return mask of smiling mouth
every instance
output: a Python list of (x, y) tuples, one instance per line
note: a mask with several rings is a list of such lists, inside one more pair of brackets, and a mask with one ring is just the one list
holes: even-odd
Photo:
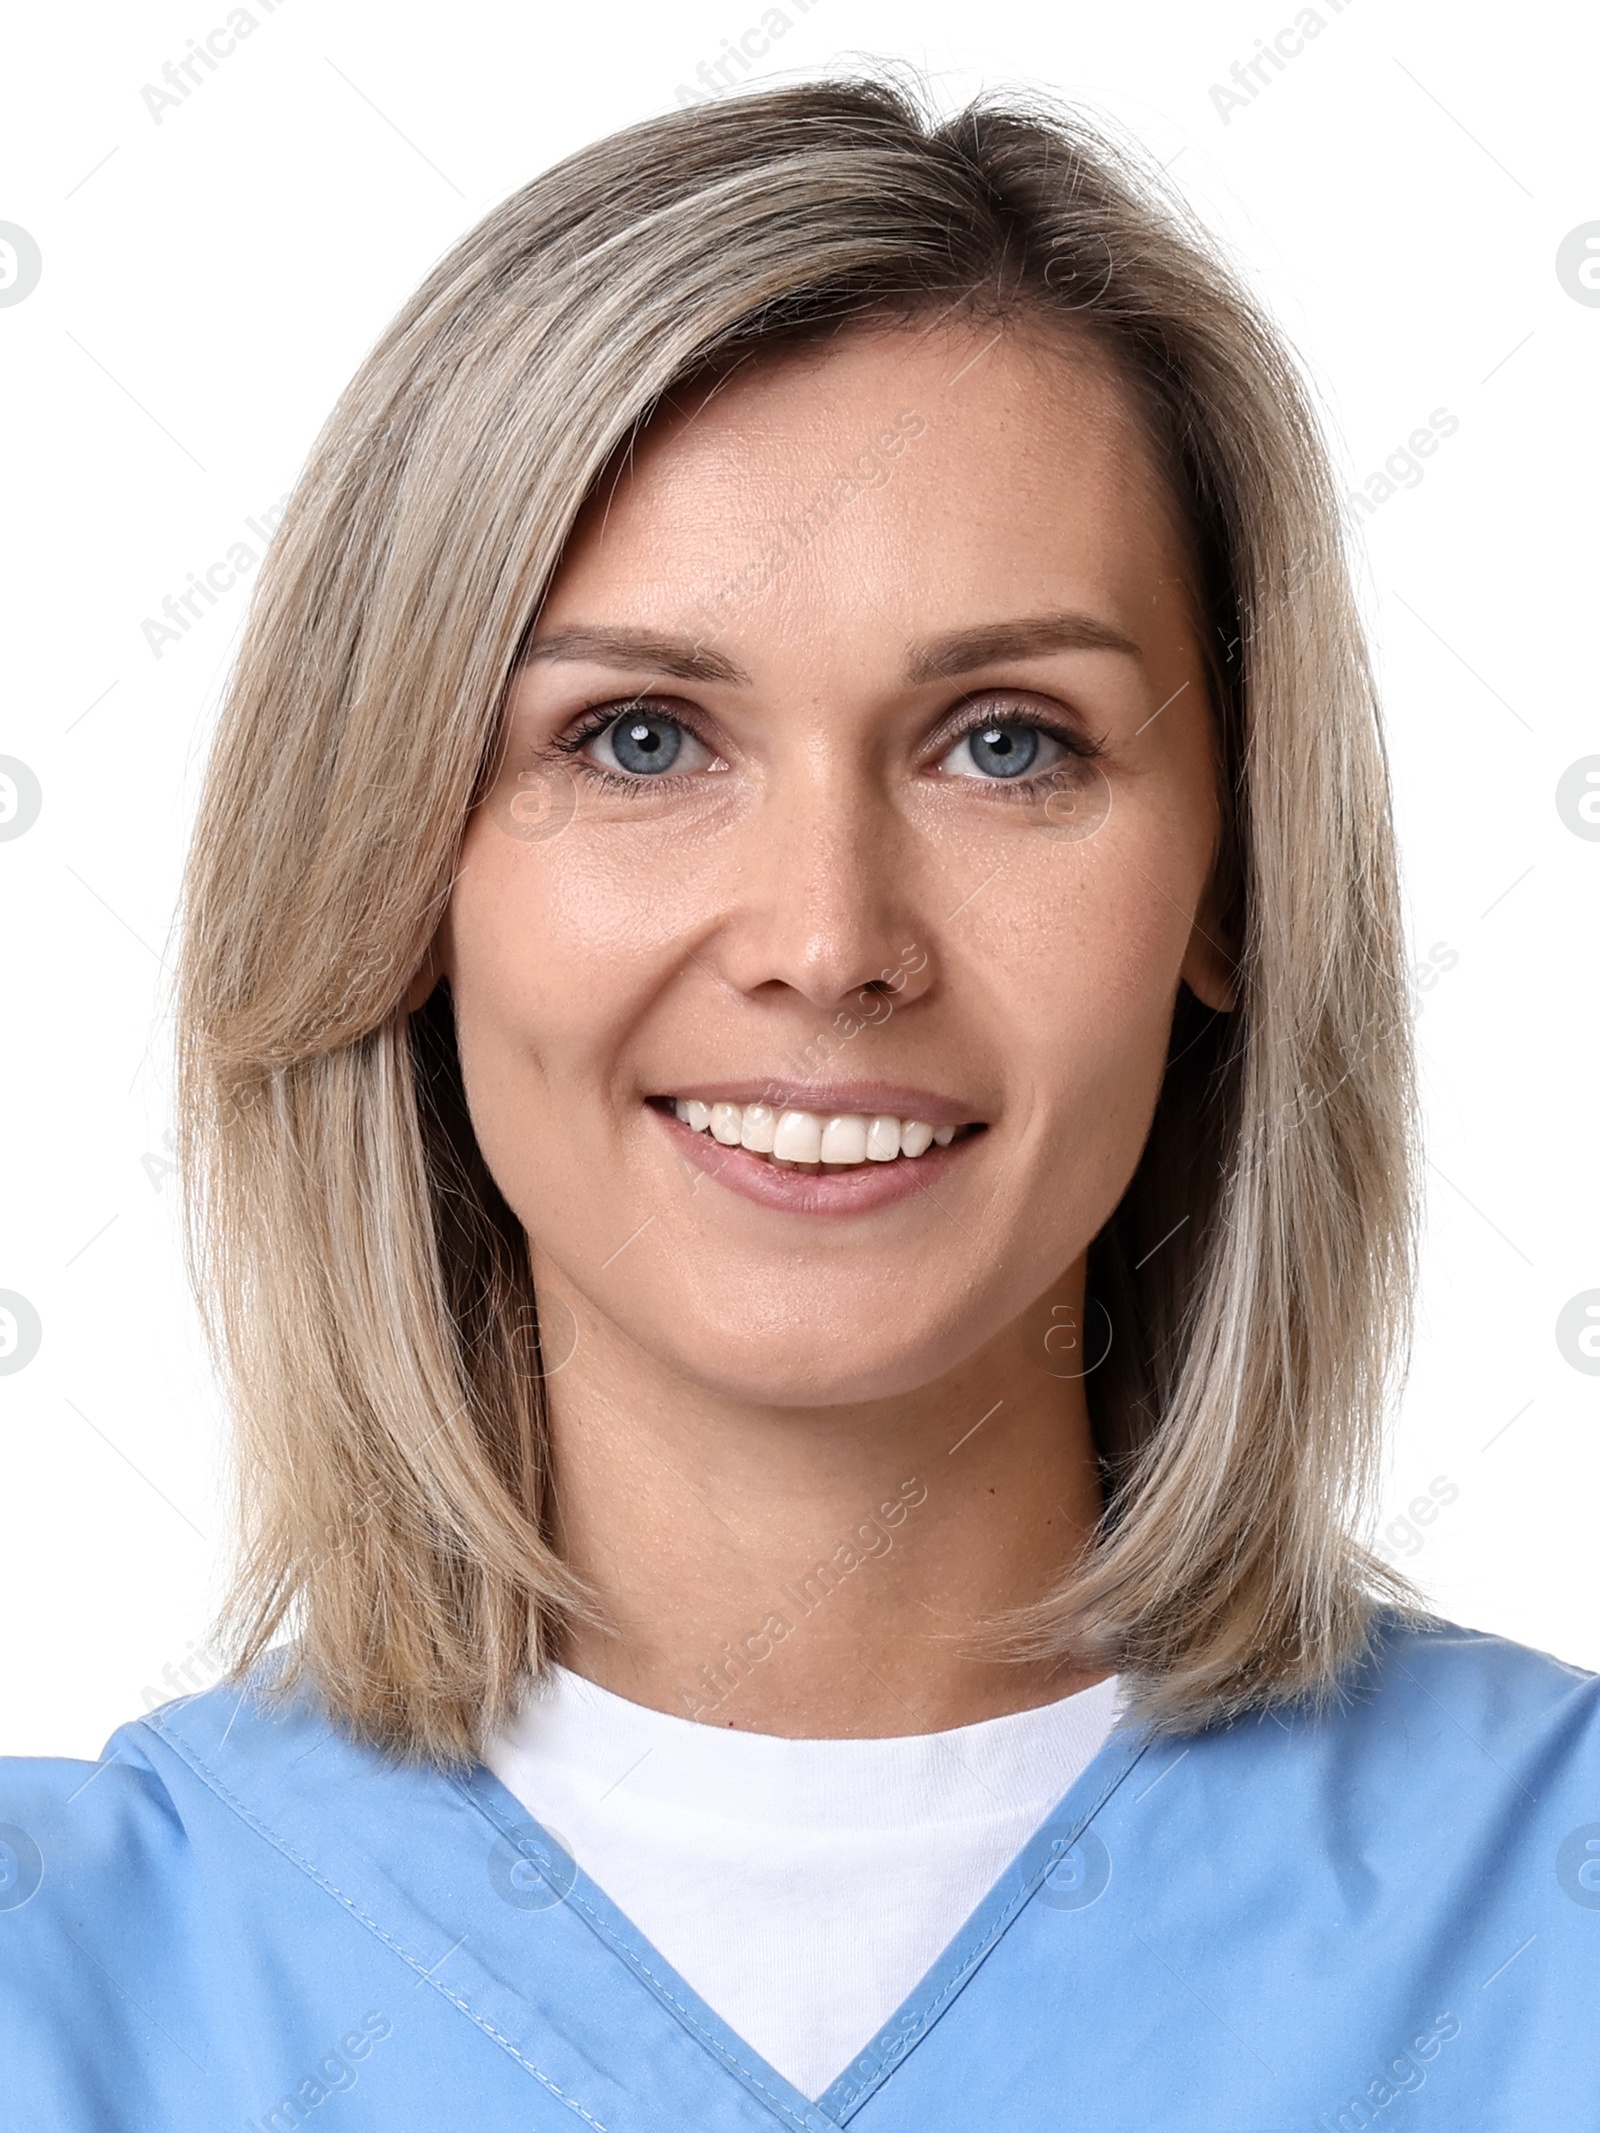
[(778, 1168), (811, 1172), (852, 1170), (917, 1160), (933, 1147), (946, 1147), (956, 1140), (984, 1130), (982, 1123), (932, 1125), (925, 1121), (882, 1114), (809, 1111), (761, 1104), (707, 1103), (699, 1099), (666, 1097), (652, 1100), (693, 1130), (728, 1148), (741, 1148)]

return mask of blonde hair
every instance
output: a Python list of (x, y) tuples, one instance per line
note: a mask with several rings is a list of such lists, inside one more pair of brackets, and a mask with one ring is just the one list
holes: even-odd
[(478, 1154), (462, 1092), (445, 989), (413, 1016), (404, 1000), (446, 904), (466, 818), (494, 780), (504, 693), (582, 503), (668, 390), (752, 354), (868, 318), (953, 310), (1087, 333), (1135, 393), (1190, 529), (1223, 776), (1218, 908), (1240, 949), (1237, 1012), (1217, 1015), (1183, 994), (1149, 1147), (1091, 1256), (1090, 1313), (1108, 1312), (1115, 1339), (1087, 1391), (1110, 1492), (1104, 1529), (1062, 1590), (1015, 1627), (1021, 1647), (1121, 1665), (1154, 1719), (1173, 1725), (1324, 1690), (1362, 1646), (1373, 1603), (1406, 1589), (1353, 1538), (1370, 1503), (1383, 1399), (1406, 1342), (1415, 1241), (1410, 1029), (1386, 775), (1375, 700), (1319, 424), (1286, 348), (1176, 196), (1106, 130), (1039, 97), (984, 98), (940, 123), (897, 78), (871, 73), (744, 95), (640, 123), (572, 156), (499, 205), (438, 264), (362, 364), (317, 441), (264, 566), (210, 760), (188, 872), (179, 992), (179, 1114), (192, 1272), (238, 1424), (242, 1546), (227, 1622), (240, 1671), (293, 1629), (285, 1687), (308, 1681), (358, 1736), (445, 1764), (474, 1754), (586, 1599), (554, 1550), (540, 1340), (525, 1239)]

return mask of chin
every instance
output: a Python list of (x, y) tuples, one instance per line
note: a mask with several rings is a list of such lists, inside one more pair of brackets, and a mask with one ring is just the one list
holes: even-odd
[(832, 1312), (815, 1304), (785, 1313), (788, 1323), (752, 1333), (748, 1321), (738, 1326), (712, 1319), (674, 1325), (669, 1337), (647, 1332), (639, 1342), (682, 1374), (728, 1400), (768, 1407), (836, 1407), (891, 1398), (919, 1390), (959, 1366), (1001, 1330), (998, 1320), (907, 1317), (899, 1294), (863, 1297), (857, 1293), (846, 1311)]

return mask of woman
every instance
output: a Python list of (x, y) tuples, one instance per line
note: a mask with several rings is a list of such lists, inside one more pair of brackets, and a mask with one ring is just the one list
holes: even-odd
[(311, 458), (263, 580), (213, 756), (187, 886), (180, 1091), (197, 1266), (242, 1432), (236, 1679), (120, 1730), (101, 1761), (5, 1768), (7, 2086), (29, 2128), (381, 2127), (806, 2128), (1480, 2126), (1600, 2124), (1591, 1992), (1600, 1925), (1596, 1680), (1504, 1641), (1430, 1621), (1357, 1539), (1412, 1269), (1409, 1035), (1382, 748), (1316, 421), (1275, 334), (1153, 181), (1074, 117), (988, 102), (941, 125), (872, 80), (790, 88), (648, 122), (569, 160), (508, 201), (441, 262), (359, 372)]

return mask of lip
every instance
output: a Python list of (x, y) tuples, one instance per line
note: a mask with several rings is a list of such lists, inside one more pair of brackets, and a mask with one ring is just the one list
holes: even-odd
[[(676, 1152), (711, 1179), (762, 1207), (804, 1215), (838, 1217), (866, 1214), (891, 1207), (935, 1186), (983, 1135), (963, 1136), (944, 1147), (932, 1146), (919, 1157), (855, 1166), (834, 1172), (787, 1169), (740, 1147), (728, 1147), (679, 1120), (672, 1111), (654, 1103), (646, 1106), (667, 1133)], [(742, 1098), (721, 1093), (701, 1101), (762, 1102), (761, 1084), (739, 1084), (753, 1092)], [(966, 1118), (927, 1118), (927, 1112), (917, 1113), (929, 1123), (965, 1123)]]
[(800, 1109), (825, 1117), (839, 1114), (880, 1115), (922, 1121), (934, 1127), (987, 1123), (980, 1109), (964, 1098), (942, 1096), (925, 1089), (869, 1081), (825, 1083), (783, 1082), (771, 1079), (686, 1083), (650, 1093), (647, 1102), (669, 1103), (674, 1099), (696, 1099), (709, 1105), (724, 1101), (740, 1105), (762, 1103), (776, 1110)]

